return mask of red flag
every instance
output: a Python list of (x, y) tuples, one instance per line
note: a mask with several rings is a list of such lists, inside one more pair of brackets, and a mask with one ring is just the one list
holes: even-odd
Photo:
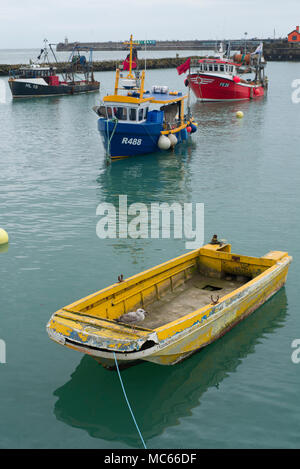
[[(123, 69), (124, 71), (128, 71), (130, 68), (130, 58), (131, 57), (127, 56), (123, 63)], [(132, 69), (135, 69), (137, 66), (137, 64), (134, 57), (132, 59)]]
[(190, 59), (186, 59), (188, 60), (182, 64), (181, 65), (177, 67), (177, 70), (179, 75), (186, 72), (190, 67), (190, 60), (192, 59), (188, 58)]

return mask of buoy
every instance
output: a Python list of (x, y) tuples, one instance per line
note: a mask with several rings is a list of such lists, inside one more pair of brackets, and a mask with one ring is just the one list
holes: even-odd
[(192, 129), (191, 126), (187, 126), (186, 129), (188, 133), (191, 133)]
[(191, 129), (191, 133), (193, 133), (197, 131), (197, 124), (195, 123), (191, 123), (190, 125)]
[(233, 80), (235, 83), (239, 83), (241, 80), (242, 79), (238, 76), (235, 76), (234, 75)]
[(259, 89), (258, 88), (254, 88), (254, 93), (255, 95), (259, 95), (260, 93)]
[(236, 117), (239, 118), (243, 118), (244, 117), (244, 113), (241, 111), (237, 111), (236, 113)]
[(159, 138), (158, 143), (158, 147), (162, 150), (168, 150), (170, 148), (171, 144), (170, 139), (164, 135), (161, 135)]
[(0, 245), (4, 245), (8, 243), (9, 239), (8, 235), (6, 231), (4, 229), (0, 228)]
[(176, 136), (173, 134), (169, 134), (168, 137), (169, 141), (170, 139), (171, 146), (173, 146), (173, 147), (177, 144), (178, 140)]

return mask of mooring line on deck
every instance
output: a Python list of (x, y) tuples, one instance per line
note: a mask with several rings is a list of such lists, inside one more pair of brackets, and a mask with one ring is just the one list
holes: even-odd
[(147, 449), (147, 447), (141, 433), (136, 420), (133, 412), (126, 394), (123, 382), (121, 376), (115, 352), (113, 352), (116, 366), (119, 378), (123, 392), (126, 401), (132, 417), (138, 432), (141, 440), (145, 449)]

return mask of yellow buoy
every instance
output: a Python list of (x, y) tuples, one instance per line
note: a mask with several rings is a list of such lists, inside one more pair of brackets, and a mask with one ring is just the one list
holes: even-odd
[(9, 239), (8, 235), (6, 231), (4, 229), (0, 228), (0, 245), (3, 245), (8, 243)]
[(244, 117), (244, 113), (241, 111), (237, 111), (236, 113), (236, 117), (239, 118), (243, 118)]

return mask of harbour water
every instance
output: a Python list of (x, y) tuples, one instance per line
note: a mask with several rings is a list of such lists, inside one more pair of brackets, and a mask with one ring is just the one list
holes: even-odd
[[(205, 204), (205, 238), (208, 242), (215, 233), (231, 242), (234, 252), (260, 256), (271, 250), (287, 250), (294, 258), (285, 287), (255, 313), (213, 344), (180, 364), (170, 367), (144, 363), (123, 371), (122, 378), (137, 421), (148, 448), (299, 448), (300, 428), (299, 396), (300, 382), (300, 365), (292, 362), (292, 342), (300, 337), (299, 292), (300, 258), (299, 235), (300, 170), (299, 147), (300, 104), (292, 103), (292, 81), (300, 77), (298, 63), (268, 63), (269, 91), (267, 98), (250, 102), (226, 104), (201, 104), (192, 100), (192, 111), (199, 126), (192, 143), (169, 152), (122, 160), (107, 164), (92, 106), (99, 102), (99, 94), (12, 101), (6, 81), (7, 101), (0, 105), (0, 226), (8, 231), (10, 238), (9, 250), (0, 253), (1, 283), (0, 339), (6, 343), (6, 364), (0, 364), (0, 448), (138, 448), (142, 446), (124, 399), (117, 374), (104, 369), (90, 358), (59, 346), (48, 339), (45, 326), (51, 314), (59, 308), (115, 282), (121, 272), (127, 277), (185, 252), (185, 239), (99, 239), (96, 234), (96, 207), (103, 202), (118, 203), (118, 194), (128, 194), (128, 202), (201, 202)], [(171, 88), (184, 91), (183, 78), (174, 70), (149, 70), (146, 84), (168, 84)], [(96, 73), (103, 96), (112, 89), (114, 73)], [(239, 120), (234, 116), (237, 110), (244, 111), (244, 118)]]

